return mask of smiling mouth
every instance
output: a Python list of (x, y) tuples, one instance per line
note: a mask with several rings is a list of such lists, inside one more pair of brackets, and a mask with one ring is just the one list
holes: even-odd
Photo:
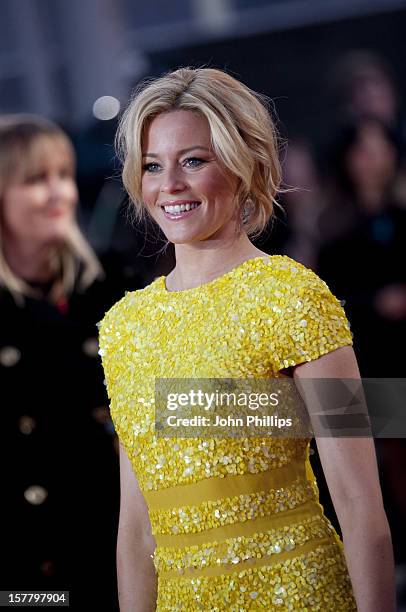
[(66, 210), (63, 208), (54, 208), (56, 209), (49, 210), (47, 214), (49, 218), (50, 217), (58, 217), (66, 214)]
[(188, 202), (184, 204), (164, 205), (161, 207), (164, 211), (164, 212), (172, 217), (183, 216), (185, 213), (193, 211), (201, 205), (201, 202)]

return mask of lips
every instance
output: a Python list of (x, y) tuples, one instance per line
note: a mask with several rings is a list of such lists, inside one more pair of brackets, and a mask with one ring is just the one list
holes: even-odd
[(48, 217), (58, 217), (66, 214), (66, 209), (64, 208), (55, 208), (48, 211), (47, 214)]

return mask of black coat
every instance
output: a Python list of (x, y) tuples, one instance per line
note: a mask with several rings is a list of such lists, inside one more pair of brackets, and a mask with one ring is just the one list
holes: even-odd
[(124, 294), (125, 290), (138, 288), (140, 283), (135, 277), (127, 281), (115, 264), (104, 281), (97, 281), (83, 293), (75, 290), (66, 302), (56, 306), (43, 299), (27, 298), (23, 307), (17, 306), (8, 291), (0, 290), (0, 364), (2, 476), (2, 504), (1, 589), (62, 589), (71, 591), (71, 607), (82, 608), (86, 600), (95, 609), (113, 610), (116, 597), (115, 572), (115, 548), (119, 495), (119, 481), (117, 446), (111, 421), (108, 417), (106, 392), (97, 344), (97, 323), (112, 304)]
[(352, 230), (340, 240), (325, 247), (320, 254), (318, 272), (339, 299), (344, 300), (346, 313), (350, 321), (354, 337), (354, 347), (360, 364), (361, 374), (365, 377), (405, 377), (404, 352), (404, 344), (406, 340), (406, 320), (394, 321), (382, 317), (375, 308), (374, 301), (378, 291), (390, 284), (406, 284), (405, 252), (406, 236), (406, 211), (389, 204), (383, 211), (373, 215), (360, 215)]

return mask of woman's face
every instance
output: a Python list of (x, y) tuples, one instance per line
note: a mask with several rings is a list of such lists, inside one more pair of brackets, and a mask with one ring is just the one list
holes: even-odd
[(5, 236), (11, 243), (25, 241), (38, 247), (55, 244), (64, 240), (73, 222), (78, 195), (74, 174), (73, 159), (66, 145), (56, 138), (49, 137), (34, 146), (35, 164), (28, 168), (22, 177), (17, 177), (8, 184), (4, 192), (2, 209), (4, 232)]
[(357, 140), (347, 155), (347, 170), (353, 184), (359, 188), (385, 187), (394, 176), (396, 169), (396, 152), (394, 146), (389, 142), (380, 126), (373, 123), (366, 123), (360, 128)]
[(194, 243), (211, 239), (222, 240), (229, 238), (236, 230), (238, 219), (238, 213), (235, 195), (238, 185), (238, 179), (229, 173), (219, 161), (212, 149), (210, 129), (206, 118), (190, 111), (178, 110), (160, 114), (152, 120), (146, 133), (143, 144), (143, 165), (142, 188), (143, 200), (150, 214), (161, 228), (169, 241), (176, 244)]

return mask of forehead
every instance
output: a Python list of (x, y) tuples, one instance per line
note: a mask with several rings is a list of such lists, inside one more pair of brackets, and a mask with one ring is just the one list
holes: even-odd
[(211, 147), (211, 134), (209, 125), (207, 119), (203, 116), (195, 112), (183, 110), (178, 110), (169, 112), (162, 113), (155, 117), (146, 128), (143, 140), (143, 154), (153, 152), (157, 153), (161, 150), (178, 150), (198, 146)]
[(13, 161), (10, 180), (15, 181), (23, 180), (27, 175), (46, 170), (62, 166), (66, 166), (73, 167), (75, 162), (73, 149), (69, 141), (63, 135), (55, 134), (50, 135), (46, 134), (38, 137), (31, 141), (23, 150), (15, 151), (16, 157)]
[(32, 143), (32, 150), (29, 162), (34, 165), (35, 164), (50, 166), (71, 163), (72, 165), (74, 161), (74, 156), (72, 146), (64, 136), (59, 134), (55, 135), (49, 135), (41, 136)]

